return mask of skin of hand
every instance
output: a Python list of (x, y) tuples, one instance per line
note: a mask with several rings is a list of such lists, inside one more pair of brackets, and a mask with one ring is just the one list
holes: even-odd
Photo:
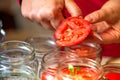
[(70, 16), (79, 16), (81, 15), (81, 11), (79, 7), (78, 7), (74, 1), (75, 0), (22, 0), (21, 9), (22, 15), (26, 18), (41, 25), (43, 27), (49, 29), (56, 29), (56, 28), (62, 20), (64, 20), (63, 14), (62, 11), (64, 7), (68, 10), (67, 11), (72, 15)]
[[(120, 0), (110, 0), (108, 1), (101, 7), (102, 8), (89, 14), (84, 18), (89, 21), (93, 24), (93, 25), (92, 29), (97, 32), (99, 33), (103, 40), (101, 41), (96, 39), (96, 42), (104, 44), (115, 43), (120, 43), (120, 3), (119, 5), (120, 1)], [(89, 41), (93, 41), (95, 42), (95, 38), (94, 41), (93, 39), (89, 39)]]

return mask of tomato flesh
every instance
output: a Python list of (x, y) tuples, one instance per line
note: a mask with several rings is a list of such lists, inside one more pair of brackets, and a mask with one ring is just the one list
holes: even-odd
[[(96, 80), (99, 74), (94, 68), (86, 67), (80, 67), (80, 71), (79, 69), (78, 71), (76, 67), (72, 68), (74, 69), (74, 73), (75, 74), (71, 75), (70, 69), (68, 69), (68, 67), (65, 68), (60, 71), (62, 71), (62, 75), (61, 76), (56, 74), (58, 73), (56, 71), (58, 70), (53, 68), (52, 70), (52, 68), (43, 72), (42, 71), (42, 75), (41, 80)], [(65, 75), (69, 75), (70, 76), (65, 76)]]
[(98, 76), (98, 72), (95, 70), (91, 68), (85, 67), (80, 67), (80, 70), (77, 70), (75, 66), (73, 69), (74, 69), (74, 74), (71, 74), (71, 71), (67, 68), (65, 68), (61, 71), (63, 72), (62, 75), (64, 75), (60, 77), (63, 78), (60, 80), (95, 80), (99, 78), (97, 78)]
[(109, 80), (119, 80), (120, 78), (120, 73), (111, 72), (113, 73), (109, 73), (105, 75), (106, 79)]
[(89, 34), (91, 30), (91, 24), (87, 21), (81, 18), (77, 17), (70, 17), (66, 19), (59, 25), (54, 34), (54, 36), (56, 40), (56, 44), (59, 46), (71, 46), (81, 43)]

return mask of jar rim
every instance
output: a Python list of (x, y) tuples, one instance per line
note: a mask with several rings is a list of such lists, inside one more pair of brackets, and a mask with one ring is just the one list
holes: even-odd
[[(9, 40), (11, 41), (6, 41), (2, 43), (0, 43), (0, 52), (1, 58), (3, 58), (3, 60), (1, 60), (1, 63), (3, 61), (3, 63), (7, 62), (5, 63), (8, 64), (6, 63), (16, 62), (14, 63), (18, 62), (22, 61), (21, 62), (23, 61), (23, 63), (25, 59), (25, 61), (28, 60), (33, 60), (33, 59), (35, 55), (35, 51), (34, 47), (30, 44), (26, 42), (17, 40)], [(15, 52), (19, 54), (15, 54), (14, 50), (15, 51), (17, 51)]]

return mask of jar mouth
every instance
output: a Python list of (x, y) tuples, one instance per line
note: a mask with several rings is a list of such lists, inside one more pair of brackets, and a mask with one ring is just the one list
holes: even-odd
[(12, 63), (23, 62), (27, 60), (31, 60), (30, 59), (32, 60), (34, 55), (35, 55), (34, 51), (36, 51), (34, 49), (30, 44), (23, 41), (11, 40), (13, 41), (7, 41), (0, 44), (0, 55), (1, 61), (0, 59), (1, 63), (7, 63), (5, 64), (10, 63)]
[[(99, 53), (102, 49), (100, 45), (96, 43), (89, 43), (89, 42), (85, 42), (74, 46), (66, 47), (66, 50), (68, 50), (68, 51), (73, 51), (74, 49), (82, 48), (82, 47), (86, 47), (86, 50), (88, 47), (94, 49), (95, 51)], [(73, 49), (73, 50), (72, 50)]]
[(48, 37), (44, 36), (32, 36), (34, 37), (30, 37), (25, 40), (25, 41), (29, 43), (33, 46), (35, 47), (36, 51), (41, 52), (41, 53), (44, 52), (51, 50), (51, 48), (53, 48), (57, 47), (55, 43), (54, 37), (53, 39), (51, 36), (46, 36)]

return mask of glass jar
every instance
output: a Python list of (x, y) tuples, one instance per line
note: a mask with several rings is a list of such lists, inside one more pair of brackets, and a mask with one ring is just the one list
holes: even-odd
[(56, 45), (53, 37), (51, 36), (32, 36), (34, 37), (30, 37), (25, 40), (25, 41), (29, 43), (35, 48), (35, 51), (36, 55), (35, 53), (37, 60), (38, 58), (39, 63), (38, 70), (40, 70), (41, 66), (41, 62), (44, 55), (48, 52), (55, 50), (57, 50), (57, 46)]
[(97, 62), (91, 59), (85, 58), (76, 57), (72, 58), (69, 58), (65, 59), (59, 64), (58, 71), (58, 80), (98, 80), (102, 77), (103, 71), (103, 69), (101, 65)]
[(75, 53), (78, 57), (87, 58), (93, 59), (94, 60), (98, 62), (101, 62), (101, 53), (102, 49), (100, 45), (95, 43), (82, 43), (74, 46), (66, 47), (65, 50), (68, 51)]
[(59, 64), (62, 60), (63, 59), (70, 57), (69, 58), (75, 57), (72, 55), (73, 54), (66, 51), (50, 51), (44, 55), (42, 60), (40, 72), (40, 79), (43, 80), (57, 80), (57, 71)]
[(46, 53), (52, 50), (58, 49), (57, 48), (57, 47), (55, 43), (54, 38), (50, 36), (32, 36), (34, 37), (30, 37), (26, 39), (26, 42), (30, 43), (35, 49), (36, 53), (36, 57), (41, 63), (42, 58), (45, 54)]
[(119, 80), (120, 78), (120, 63), (110, 63), (108, 64), (107, 64), (103, 66), (104, 70), (104, 72), (102, 80)]
[(35, 58), (35, 51), (33, 47), (29, 44), (25, 42), (21, 41), (11, 40), (13, 41), (7, 41), (0, 44), (0, 80), (36, 80), (37, 78), (38, 69), (37, 66), (38, 68), (38, 63), (36, 59)]

